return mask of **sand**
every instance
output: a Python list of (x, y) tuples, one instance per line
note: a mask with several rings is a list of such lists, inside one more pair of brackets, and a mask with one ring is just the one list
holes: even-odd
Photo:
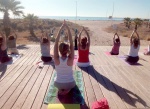
[[(79, 20), (81, 21), (76, 21), (76, 23), (83, 26), (88, 27), (91, 32), (90, 34), (91, 40), (91, 45), (100, 46), (112, 46), (113, 42), (112, 43), (114, 33), (109, 33), (104, 30), (106, 28), (109, 26), (113, 26), (111, 25), (122, 23), (122, 21), (83, 21)], [(129, 41), (131, 40), (127, 37), (124, 37), (120, 36), (121, 41), (121, 45), (124, 46), (128, 46), (130, 45)], [(143, 40), (141, 40), (141, 45), (146, 46), (149, 44), (150, 44), (150, 42)], [(70, 21), (73, 22), (74, 24), (74, 21)]]

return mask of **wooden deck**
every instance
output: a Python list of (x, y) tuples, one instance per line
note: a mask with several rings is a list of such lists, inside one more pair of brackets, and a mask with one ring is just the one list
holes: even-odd
[[(90, 56), (91, 66), (87, 68), (80, 68), (76, 66), (72, 67), (77, 70), (81, 70), (83, 75), (85, 95), (85, 99), (86, 105), (81, 107), (85, 109), (91, 108), (92, 102), (100, 99), (104, 97), (107, 98), (110, 108), (111, 109), (150, 109), (150, 56), (145, 56), (141, 54), (139, 62), (140, 65), (132, 66), (127, 64), (122, 60), (118, 58), (118, 56), (109, 56), (105, 54), (105, 51), (110, 51), (112, 47), (106, 46), (92, 46), (90, 50)], [(47, 105), (44, 104), (43, 101), (49, 86), (51, 77), (54, 70), (54, 67), (50, 65), (45, 65), (41, 70), (36, 64), (40, 59), (40, 47), (36, 45), (30, 45), (26, 46), (19, 46), (19, 51), (24, 55), (13, 64), (9, 65), (0, 65), (1, 78), (0, 79), (0, 109), (47, 109)], [(119, 56), (123, 55), (127, 54), (129, 47), (121, 47)], [(144, 51), (145, 47), (141, 47), (140, 52)], [(77, 55), (77, 50), (76, 53)]]

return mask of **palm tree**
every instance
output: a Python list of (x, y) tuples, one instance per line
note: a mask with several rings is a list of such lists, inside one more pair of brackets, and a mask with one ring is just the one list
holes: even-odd
[(146, 24), (146, 28), (149, 28), (149, 19), (144, 19), (143, 22), (145, 26)]
[(31, 36), (34, 36), (35, 38), (34, 29), (34, 24), (38, 22), (37, 21), (38, 17), (33, 14), (28, 14), (25, 16), (26, 15), (23, 16), (25, 21), (25, 24), (26, 22), (29, 27), (29, 29)]
[(10, 32), (10, 26), (11, 22), (9, 16), (9, 12), (12, 12), (14, 15), (19, 16), (24, 13), (23, 12), (23, 11), (19, 10), (21, 9), (24, 9), (24, 7), (20, 6), (18, 6), (22, 3), (20, 1), (12, 0), (0, 0), (0, 11), (4, 13), (3, 19), (3, 23), (6, 36), (7, 38), (9, 36)]
[(131, 18), (127, 17), (125, 19), (124, 17), (124, 22), (126, 27), (129, 29), (131, 25), (131, 20), (132, 22)]
[(139, 27), (140, 26), (143, 24), (143, 20), (139, 18), (136, 18), (132, 21), (134, 21), (135, 26)]

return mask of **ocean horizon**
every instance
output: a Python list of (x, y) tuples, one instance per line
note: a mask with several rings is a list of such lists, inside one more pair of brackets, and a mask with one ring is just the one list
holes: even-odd
[[(113, 18), (105, 17), (90, 17), (76, 16), (78, 17), (74, 16), (36, 16), (40, 19), (51, 19), (62, 20), (66, 19), (64, 20), (82, 20), (97, 21), (113, 21), (111, 20), (116, 21), (123, 21), (124, 19), (125, 18), (117, 17), (111, 17)], [(12, 17), (12, 16), (9, 18), (14, 19), (22, 19), (22, 17)], [(0, 19), (3, 19), (2, 15), (1, 17), (0, 15)], [(133, 19), (135, 18), (130, 18)]]
[(76, 16), (78, 17), (72, 16), (37, 16), (41, 19), (51, 19), (62, 20), (66, 19), (64, 20), (91, 20), (98, 21), (98, 20), (102, 21), (109, 20), (107, 21), (112, 20), (121, 21), (125, 18), (120, 18), (114, 17), (110, 19), (109, 17), (86, 17)]

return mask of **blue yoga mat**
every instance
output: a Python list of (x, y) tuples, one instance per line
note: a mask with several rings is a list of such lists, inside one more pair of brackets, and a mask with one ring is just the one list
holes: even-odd
[(82, 72), (80, 71), (74, 71), (74, 78), (76, 82), (76, 86), (72, 89), (71, 90), (67, 95), (58, 95), (58, 90), (54, 85), (54, 79), (56, 76), (56, 72), (53, 73), (49, 87), (48, 91), (45, 97), (44, 102), (46, 104), (50, 104), (48, 103), (53, 104), (61, 103), (72, 104), (82, 104), (83, 106), (84, 102), (84, 88), (83, 81)]

